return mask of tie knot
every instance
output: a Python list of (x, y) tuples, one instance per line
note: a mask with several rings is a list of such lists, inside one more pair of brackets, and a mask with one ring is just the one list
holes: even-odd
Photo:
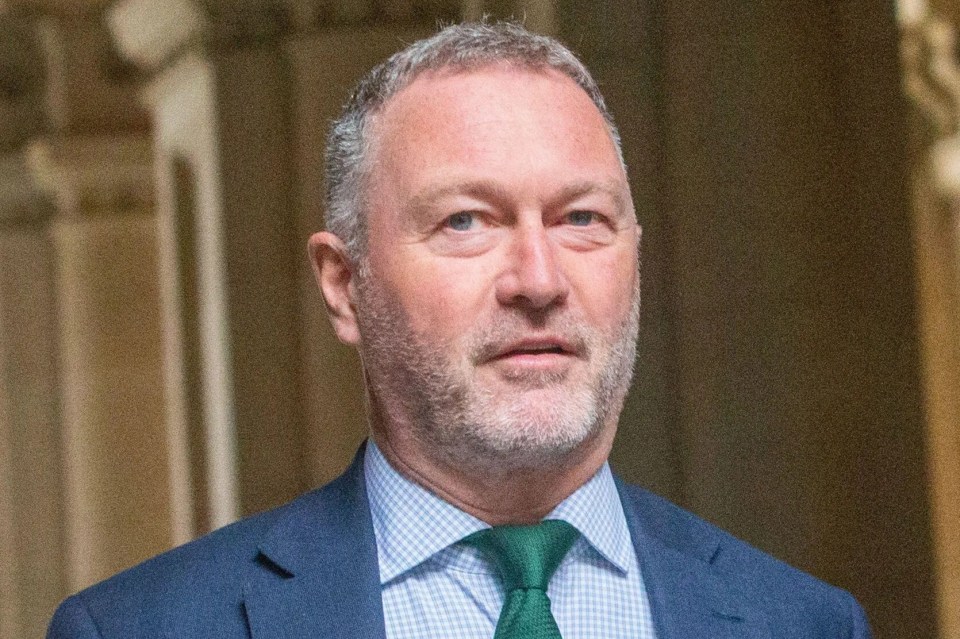
[(507, 592), (519, 589), (537, 589), (545, 591), (554, 572), (579, 535), (578, 531), (566, 522), (558, 520), (547, 520), (538, 524), (523, 526), (497, 526), (474, 533), (465, 538), (464, 542), (477, 548), (496, 566)]

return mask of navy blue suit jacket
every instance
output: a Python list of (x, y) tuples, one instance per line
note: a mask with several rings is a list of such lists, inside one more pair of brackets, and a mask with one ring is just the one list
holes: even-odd
[[(375, 541), (365, 488), (360, 454), (345, 474), (330, 484), (277, 509), (233, 524), (191, 543), (163, 554), (64, 600), (51, 622), (48, 639), (232, 638), (275, 639), (383, 639), (385, 635)], [(659, 639), (867, 639), (870, 635), (862, 610), (849, 594), (793, 569), (668, 502), (637, 487), (617, 483), (647, 589)]]

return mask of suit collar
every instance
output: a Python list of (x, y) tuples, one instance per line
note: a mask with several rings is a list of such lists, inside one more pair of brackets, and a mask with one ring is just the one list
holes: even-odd
[(260, 547), (260, 560), (267, 569), (245, 586), (244, 604), (253, 639), (385, 638), (376, 547), (363, 478), (362, 460), (364, 451), (362, 446), (349, 469), (334, 482), (291, 503), (284, 514), (267, 534)]
[(766, 617), (758, 610), (727, 581), (715, 564), (722, 554), (724, 533), (650, 493), (618, 482), (618, 486), (649, 599), (658, 639), (710, 638), (715, 639), (768, 639), (770, 635)]
[[(253, 639), (381, 638), (385, 637), (377, 552), (363, 476), (363, 446), (346, 472), (332, 483), (291, 503), (262, 541), (260, 560), (265, 569), (245, 586), (244, 603)], [(723, 532), (647, 492), (616, 481), (652, 608), (658, 639), (769, 639), (767, 619), (726, 580), (716, 564), (723, 551)]]

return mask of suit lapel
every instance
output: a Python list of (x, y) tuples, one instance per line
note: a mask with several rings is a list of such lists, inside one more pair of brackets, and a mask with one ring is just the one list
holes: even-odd
[(712, 564), (722, 550), (720, 532), (682, 512), (682, 522), (676, 508), (645, 492), (617, 482), (649, 600), (658, 639), (768, 639), (770, 635), (765, 615), (739, 596), (737, 589), (730, 587)]
[(351, 467), (335, 482), (292, 503), (284, 517), (272, 528), (261, 545), (262, 577), (247, 584), (244, 594), (244, 605), (253, 639), (353, 639), (358, 638), (383, 639), (385, 635), (376, 547), (363, 478), (363, 456), (365, 447), (361, 447)]
[[(377, 551), (363, 477), (364, 446), (350, 467), (338, 480), (293, 502), (263, 540), (260, 560), (265, 569), (244, 588), (244, 606), (253, 639), (385, 639)], [(722, 550), (720, 533), (647, 492), (617, 483), (649, 599), (658, 639), (770, 639), (766, 617), (730, 587), (712, 564)]]

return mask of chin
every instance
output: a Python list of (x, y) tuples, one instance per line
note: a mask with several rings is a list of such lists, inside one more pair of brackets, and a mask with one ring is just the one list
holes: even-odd
[(601, 415), (593, 398), (586, 393), (570, 393), (568, 388), (560, 392), (528, 392), (514, 401), (499, 397), (494, 406), (475, 406), (471, 418), (438, 430), (434, 443), (446, 450), (454, 463), (464, 464), (490, 472), (497, 472), (560, 465), (594, 441), (602, 430), (605, 415)]

